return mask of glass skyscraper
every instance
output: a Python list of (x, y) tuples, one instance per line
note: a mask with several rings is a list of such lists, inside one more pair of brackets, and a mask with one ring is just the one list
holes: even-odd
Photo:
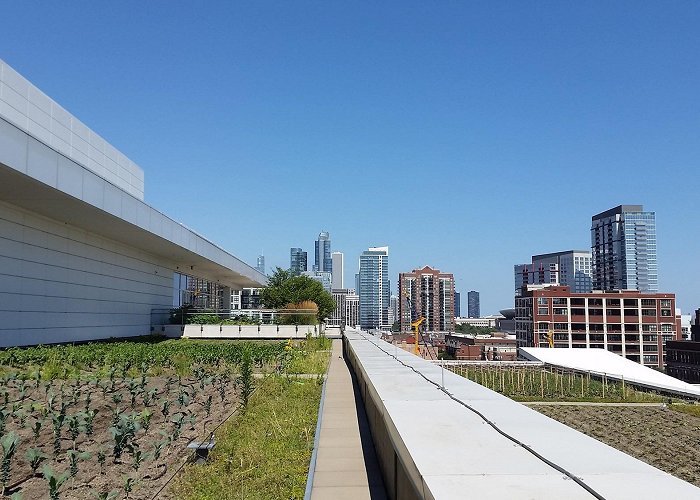
[(468, 297), (468, 318), (480, 318), (480, 299), (479, 292), (473, 290), (468, 292), (467, 299)]
[(315, 243), (315, 256), (314, 271), (327, 272), (332, 273), (331, 243), (328, 232), (323, 231), (319, 235)]
[(593, 288), (597, 290), (619, 290), (632, 289), (644, 292), (658, 292), (658, 281), (655, 212), (644, 212), (642, 205), (622, 205), (592, 217), (591, 240), (593, 271)]
[(390, 297), (391, 293), (388, 266), (388, 247), (375, 247), (363, 252), (360, 257), (359, 279), (360, 315), (360, 325), (362, 329), (375, 329), (389, 326), (388, 312), (390, 305)]
[(290, 271), (293, 276), (297, 276), (302, 273), (307, 271), (307, 253), (300, 248), (294, 247), (290, 249)]

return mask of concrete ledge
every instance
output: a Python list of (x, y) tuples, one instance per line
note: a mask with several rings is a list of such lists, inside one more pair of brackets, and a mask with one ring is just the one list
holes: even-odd
[(590, 490), (606, 499), (675, 498), (700, 498), (700, 489), (585, 435), (497, 393), (393, 346), (373, 336), (354, 331), (346, 331), (344, 351), (355, 372), (364, 402), (388, 497), (394, 499), (460, 499), (466, 496), (482, 499), (589, 499), (597, 497)]

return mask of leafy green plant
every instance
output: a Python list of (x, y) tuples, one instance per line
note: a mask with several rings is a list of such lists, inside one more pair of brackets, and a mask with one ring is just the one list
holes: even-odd
[(25, 456), (30, 465), (33, 474), (36, 475), (39, 467), (43, 461), (49, 458), (41, 449), (35, 448), (29, 448), (27, 451)]
[(73, 449), (75, 449), (76, 445), (77, 438), (79, 437), (80, 433), (83, 429), (82, 419), (81, 419), (79, 414), (75, 414), (70, 416), (66, 419), (69, 435), (73, 443)]
[(83, 413), (84, 428), (87, 436), (92, 436), (94, 432), (94, 420), (99, 411), (98, 409), (90, 409)]
[(137, 473), (141, 465), (144, 461), (148, 459), (149, 455), (148, 454), (143, 452), (139, 449), (136, 449), (133, 454), (133, 460), (132, 467)]
[(249, 351), (245, 351), (242, 358), (240, 368), (240, 375), (238, 380), (241, 390), (241, 398), (243, 409), (247, 406), (249, 398), (254, 388), (252, 374), (252, 358)]
[(48, 465), (44, 465), (42, 469), (42, 473), (48, 484), (49, 492), (49, 496), (51, 500), (59, 500), (59, 490), (62, 485), (70, 476), (68, 472), (66, 472), (60, 476), (55, 473)]
[(105, 470), (106, 452), (104, 448), (100, 448), (97, 452), (97, 460), (100, 467), (100, 474), (103, 475), (105, 474)]
[(41, 429), (43, 424), (43, 420), (37, 419), (32, 427), (33, 436), (35, 441), (38, 440), (40, 432)]
[(114, 489), (108, 492), (104, 491), (99, 492), (95, 491), (92, 492), (93, 496), (98, 500), (115, 500), (118, 498), (119, 494), (119, 490)]
[(75, 477), (78, 472), (78, 460), (87, 460), (92, 456), (87, 452), (79, 452), (75, 450), (68, 450), (67, 454), (69, 465), (69, 472), (71, 477)]
[(16, 433), (11, 432), (0, 438), (0, 444), (2, 447), (2, 462), (0, 466), (0, 481), (2, 484), (2, 494), (5, 495), (7, 484), (9, 481), (10, 475), (11, 461), (17, 449), (20, 439)]
[(139, 419), (141, 423), (141, 427), (143, 428), (145, 433), (147, 433), (149, 429), (151, 420), (153, 416), (153, 413), (147, 409), (144, 409), (139, 415)]
[(52, 412), (53, 436), (54, 439), (53, 444), (53, 451), (55, 456), (59, 456), (61, 449), (61, 431), (65, 418), (65, 416), (60, 413)]
[(133, 489), (133, 487), (135, 483), (135, 479), (128, 476), (124, 478), (123, 488), (125, 492), (125, 498), (129, 498), (129, 495)]
[(164, 400), (162, 404), (161, 410), (160, 410), (163, 417), (167, 419), (168, 415), (169, 415), (170, 411), (171, 402), (168, 400)]

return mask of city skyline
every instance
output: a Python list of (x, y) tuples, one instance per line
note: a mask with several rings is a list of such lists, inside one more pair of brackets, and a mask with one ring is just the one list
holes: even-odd
[[(700, 306), (700, 284), (687, 270), (700, 250), (700, 243), (691, 230), (697, 223), (693, 195), (700, 189), (698, 127), (700, 69), (691, 63), (700, 46), (698, 5), (552, 5), (546, 10), (512, 3), (507, 10), (484, 4), (430, 7), (411, 2), (368, 7), (307, 6), (303, 17), (291, 6), (230, 6), (212, 2), (205, 11), (150, 5), (133, 18), (134, 4), (113, 5), (108, 19), (97, 27), (91, 20), (103, 17), (100, 5), (6, 5), (7, 22), (2, 58), (143, 168), (147, 184), (159, 186), (144, 193), (148, 203), (252, 264), (263, 247), (268, 270), (289, 265), (289, 244), (328, 228), (335, 248), (344, 252), (349, 280), (363, 248), (388, 245), (393, 249), (389, 273), (394, 294), (399, 271), (422, 263), (453, 271), (458, 290), (480, 290), (482, 315), (512, 306), (512, 265), (525, 257), (560, 249), (590, 247), (590, 215), (621, 204), (638, 203), (656, 212), (659, 291), (674, 293), (684, 313)], [(450, 186), (434, 204), (403, 203), (428, 180), (426, 172)], [(225, 212), (230, 199), (256, 214), (224, 225), (206, 214)], [(338, 187), (339, 203), (321, 203), (319, 182)], [(444, 217), (467, 192), (471, 198), (463, 217)], [(56, 22), (82, 35), (79, 46), (52, 28)], [(179, 195), (184, 189), (208, 194), (194, 206)], [(563, 186), (540, 197), (542, 182)], [(183, 24), (199, 35), (193, 39), (180, 37)], [(325, 206), (311, 211), (302, 198)]]

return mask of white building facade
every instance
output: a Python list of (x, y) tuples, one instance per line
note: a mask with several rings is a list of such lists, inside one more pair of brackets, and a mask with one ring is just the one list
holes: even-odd
[(224, 306), (230, 306), (230, 290), (262, 285), (264, 276), (226, 251), (144, 203), (144, 173), (139, 167), (6, 64), (0, 59), (0, 261), (0, 346), (78, 341), (149, 334), (154, 310), (168, 311), (177, 295), (175, 275), (182, 274), (208, 280), (224, 290)]

